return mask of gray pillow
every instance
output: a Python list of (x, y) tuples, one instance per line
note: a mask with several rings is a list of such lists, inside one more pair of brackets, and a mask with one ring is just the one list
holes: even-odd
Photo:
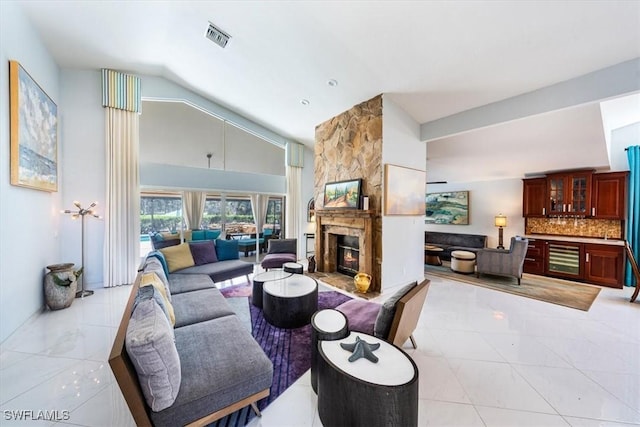
[(164, 269), (160, 260), (154, 257), (148, 257), (146, 260), (145, 265), (142, 271), (146, 273), (149, 272), (155, 272), (160, 279), (164, 285), (168, 300), (172, 301), (168, 280), (164, 271)]
[[(139, 288), (134, 301), (132, 309), (132, 314), (137, 306), (137, 305), (143, 301), (151, 299), (155, 301), (160, 307), (170, 323), (171, 325), (171, 318), (163, 296), (161, 294), (154, 286), (144, 286)], [(171, 328), (172, 335), (174, 338), (174, 330), (175, 329)]]
[(400, 299), (416, 286), (417, 286), (417, 281), (404, 286), (382, 304), (382, 306), (379, 311), (374, 325), (374, 336), (386, 340), (390, 332), (391, 327), (396, 310), (396, 302)]
[(160, 411), (169, 407), (174, 403), (179, 391), (181, 380), (181, 369), (179, 357), (172, 333), (172, 329), (166, 316), (158, 304), (152, 299), (148, 299), (139, 302), (132, 314), (127, 330), (125, 342), (127, 352), (136, 370), (141, 388), (146, 401), (150, 408), (154, 411)]

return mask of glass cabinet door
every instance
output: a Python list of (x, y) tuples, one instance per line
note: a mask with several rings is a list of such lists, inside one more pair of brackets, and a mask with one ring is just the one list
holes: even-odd
[(548, 185), (550, 202), (549, 209), (550, 212), (563, 212), (565, 203), (564, 191), (565, 191), (564, 185), (565, 181), (564, 177), (552, 177), (548, 179)]
[(572, 186), (571, 194), (570, 211), (575, 213), (586, 214), (589, 208), (589, 198), (588, 200), (590, 183), (589, 177), (584, 175), (576, 175), (571, 178), (571, 188)]

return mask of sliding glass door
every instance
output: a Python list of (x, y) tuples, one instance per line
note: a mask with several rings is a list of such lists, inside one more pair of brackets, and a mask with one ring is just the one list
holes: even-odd
[[(149, 234), (157, 232), (166, 232), (179, 233), (185, 226), (182, 216), (182, 203), (181, 192), (141, 192), (140, 233), (141, 253), (147, 253), (150, 249)], [(206, 200), (202, 222), (199, 228), (224, 231), (228, 233), (255, 232), (254, 219), (249, 194), (232, 194), (208, 193)], [(284, 196), (270, 196), (268, 204), (264, 229), (272, 229), (274, 235), (283, 235), (284, 213)]]

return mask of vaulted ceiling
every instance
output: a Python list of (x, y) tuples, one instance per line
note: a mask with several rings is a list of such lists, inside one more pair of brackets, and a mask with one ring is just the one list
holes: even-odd
[[(315, 126), (345, 110), (382, 92), (389, 96), (420, 124), (530, 92), (640, 57), (640, 1), (593, 0), (541, 1), (230, 1), (24, 2), (20, 3), (60, 67), (97, 69), (109, 68), (141, 74), (161, 75), (291, 139), (313, 146)], [(454, 153), (456, 170), (469, 170), (468, 180), (519, 176), (536, 171), (587, 166), (606, 167), (608, 163), (603, 127), (598, 101), (455, 135), (446, 135), (428, 143), (428, 179), (453, 179), (444, 169), (451, 168)], [(209, 21), (232, 36), (224, 50), (204, 37)], [(443, 165), (442, 176), (429, 175)]]

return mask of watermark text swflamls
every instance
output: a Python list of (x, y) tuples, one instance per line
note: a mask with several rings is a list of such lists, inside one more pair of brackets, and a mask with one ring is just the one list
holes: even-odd
[(3, 416), (5, 421), (32, 421), (36, 420), (51, 421), (65, 421), (70, 420), (70, 410), (24, 410), (3, 410)]

